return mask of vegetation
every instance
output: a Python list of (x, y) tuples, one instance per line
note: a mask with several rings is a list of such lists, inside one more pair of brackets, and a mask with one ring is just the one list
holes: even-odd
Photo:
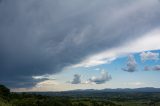
[(34, 93), (10, 93), (9, 89), (2, 85), (0, 85), (0, 106), (160, 106), (160, 93), (117, 93), (119, 92), (113, 93), (101, 93), (99, 94), (93, 93), (93, 95), (89, 95), (85, 96), (85, 94), (82, 96), (50, 96), (42, 95)]
[(0, 85), (0, 96), (8, 96), (10, 94), (10, 90), (3, 85)]

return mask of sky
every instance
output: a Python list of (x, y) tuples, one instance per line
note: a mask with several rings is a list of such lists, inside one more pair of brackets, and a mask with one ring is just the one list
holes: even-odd
[(128, 88), (151, 87), (160, 88), (160, 78), (159, 80), (160, 72), (160, 0), (94, 0), (17, 0), (0, 0), (0, 84), (4, 84), (12, 90), (17, 92), (22, 91), (62, 91), (78, 89), (93, 89), (116, 88)]

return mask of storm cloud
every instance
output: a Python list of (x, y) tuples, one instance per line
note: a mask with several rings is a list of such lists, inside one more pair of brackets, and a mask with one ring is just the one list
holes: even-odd
[(62, 0), (1, 0), (0, 5), (0, 83), (5, 84), (10, 87), (31, 87), (41, 80), (33, 79), (32, 76), (36, 76), (48, 74), (55, 74), (60, 72), (66, 67), (78, 63), (84, 59), (91, 54), (95, 54), (108, 49), (113, 48), (122, 44), (125, 42), (128, 42), (142, 35), (148, 31), (160, 26), (159, 20), (160, 18), (160, 2), (157, 0), (136, 0), (132, 1), (124, 0), (100, 0), (91, 0), (68, 0), (70, 1)]

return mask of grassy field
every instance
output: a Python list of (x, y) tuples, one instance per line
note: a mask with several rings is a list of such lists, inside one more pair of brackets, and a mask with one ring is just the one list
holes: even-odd
[(160, 102), (154, 102), (153, 101), (154, 105), (149, 101), (144, 101), (138, 100), (140, 101), (134, 100), (117, 101), (112, 101), (105, 99), (104, 100), (98, 99), (84, 98), (80, 98), (60, 97), (51, 97), (31, 95), (18, 95), (22, 97), (15, 97), (9, 100), (10, 101), (3, 100), (5, 99), (0, 99), (0, 106), (155, 106), (160, 106)]
[(0, 98), (0, 106), (13, 106), (11, 104), (4, 100)]

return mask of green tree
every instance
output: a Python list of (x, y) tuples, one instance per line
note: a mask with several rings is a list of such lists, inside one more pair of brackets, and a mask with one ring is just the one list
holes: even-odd
[(10, 90), (6, 87), (4, 85), (0, 85), (0, 96), (4, 96), (5, 97), (9, 95), (10, 94)]

